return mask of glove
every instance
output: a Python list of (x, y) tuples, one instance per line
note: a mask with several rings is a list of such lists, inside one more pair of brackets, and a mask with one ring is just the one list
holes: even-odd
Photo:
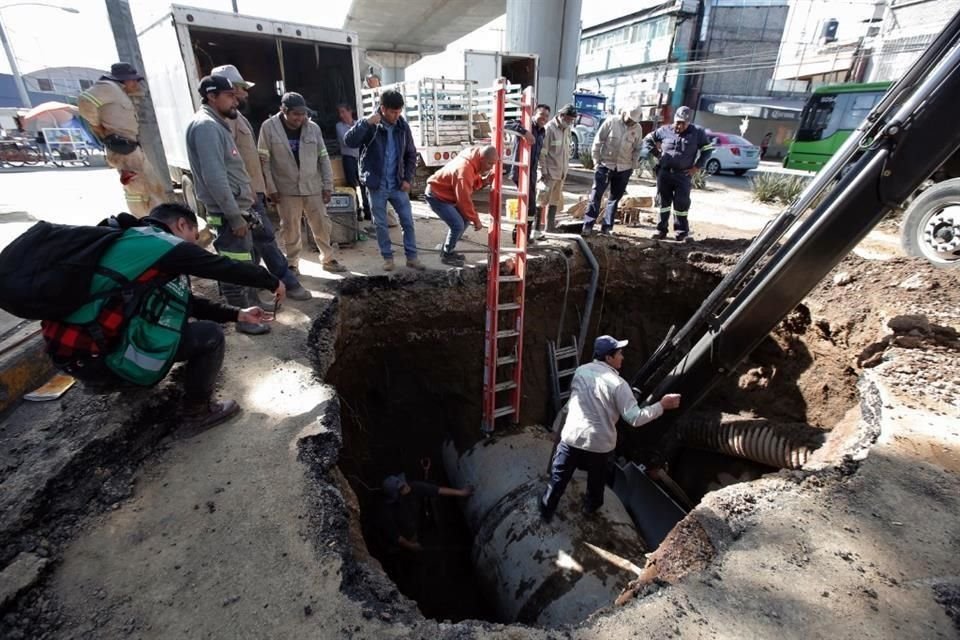
[(128, 155), (134, 152), (140, 144), (136, 141), (127, 139), (116, 134), (109, 134), (104, 138), (103, 143), (109, 150), (122, 155)]

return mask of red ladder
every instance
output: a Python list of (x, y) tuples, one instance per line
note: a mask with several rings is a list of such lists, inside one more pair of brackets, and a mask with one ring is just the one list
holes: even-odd
[[(516, 221), (507, 221), (516, 227), (516, 243), (514, 247), (501, 247), (501, 214), (503, 203), (503, 164), (507, 87), (504, 79), (500, 79), (495, 87), (492, 126), (492, 138), (498, 157), (490, 192), (490, 210), (493, 220), (488, 236), (489, 252), (486, 311), (483, 410), (482, 429), (485, 434), (492, 434), (497, 419), (510, 416), (514, 425), (519, 421), (522, 384), (522, 351), (525, 303), (525, 279), (527, 268), (527, 226), (530, 172), (531, 146), (521, 136), (517, 141), (521, 146), (518, 187), (518, 216)], [(532, 88), (526, 88), (521, 97), (521, 125), (528, 131), (532, 131), (533, 99)], [(512, 261), (501, 263), (501, 255), (512, 256)]]

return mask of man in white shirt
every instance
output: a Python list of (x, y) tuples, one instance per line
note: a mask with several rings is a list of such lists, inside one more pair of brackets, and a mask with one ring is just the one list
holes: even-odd
[(665, 394), (658, 403), (640, 408), (628, 383), (618, 374), (624, 359), (622, 349), (628, 345), (628, 340), (619, 341), (607, 334), (595, 340), (593, 362), (578, 367), (573, 377), (567, 415), (561, 431), (560, 439), (552, 460), (550, 481), (539, 503), (541, 518), (547, 522), (551, 520), (561, 497), (575, 470), (579, 468), (588, 471), (587, 490), (582, 510), (588, 516), (603, 505), (605, 471), (610, 455), (617, 443), (616, 421), (621, 417), (633, 427), (639, 427), (660, 417), (664, 410), (676, 409), (680, 403), (680, 394)]

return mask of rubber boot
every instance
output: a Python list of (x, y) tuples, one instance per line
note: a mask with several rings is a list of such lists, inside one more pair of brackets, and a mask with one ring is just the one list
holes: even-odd
[[(242, 309), (252, 306), (247, 298), (247, 288), (237, 285), (221, 282), (221, 290), (228, 303)], [(253, 335), (260, 335), (268, 333), (271, 329), (267, 325), (258, 323), (236, 322), (235, 324), (237, 332)]]
[(547, 216), (546, 226), (547, 232), (552, 233), (556, 233), (556, 227), (557, 205), (552, 205), (548, 207)]

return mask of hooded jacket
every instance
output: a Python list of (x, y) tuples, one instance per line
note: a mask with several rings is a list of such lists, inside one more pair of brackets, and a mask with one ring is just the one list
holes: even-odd
[[(380, 124), (373, 126), (365, 119), (359, 119), (343, 138), (348, 147), (360, 149), (360, 168), (362, 182), (372, 191), (385, 186), (384, 169), (387, 140), (387, 130)], [(417, 153), (411, 130), (405, 119), (401, 116), (397, 121), (395, 130), (397, 149), (397, 183), (407, 182), (413, 184), (417, 163)]]
[(464, 150), (455, 158), (430, 177), (428, 181), (428, 188), (432, 196), (442, 201), (454, 204), (464, 219), (471, 223), (475, 223), (480, 220), (473, 203), (472, 198), (473, 191), (483, 188), (482, 166), (483, 148), (478, 146)]

